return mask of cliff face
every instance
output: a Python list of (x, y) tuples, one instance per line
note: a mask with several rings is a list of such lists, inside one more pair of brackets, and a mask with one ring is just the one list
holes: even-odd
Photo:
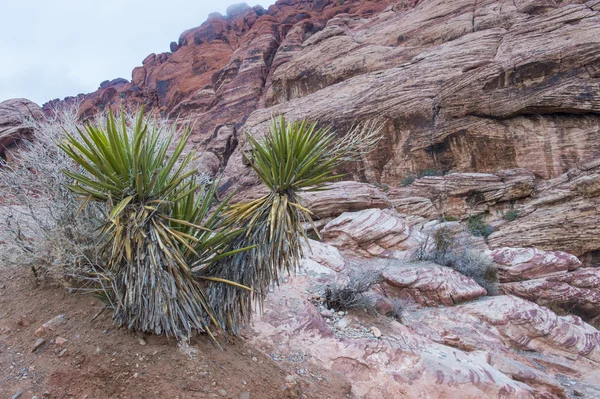
[(316, 119), (343, 129), (354, 122), (377, 116), (386, 123), (386, 137), (379, 150), (354, 169), (354, 178), (396, 184), (408, 173), (428, 169), (484, 172), (518, 167), (529, 169), (541, 178), (550, 179), (600, 154), (600, 2), (576, 0), (551, 2), (486, 0), (336, 1), (281, 0), (267, 9), (242, 5), (230, 7), (226, 16), (214, 13), (202, 26), (183, 32), (177, 43), (172, 43), (172, 53), (151, 54), (133, 71), (131, 84), (122, 79), (102, 83), (99, 90), (85, 97), (82, 113), (87, 116), (107, 106), (146, 104), (165, 115), (191, 117), (197, 121), (194, 143), (220, 156), (232, 184), (244, 176), (238, 142), (243, 145), (242, 129), (263, 132), (270, 115), (283, 113), (290, 117)]

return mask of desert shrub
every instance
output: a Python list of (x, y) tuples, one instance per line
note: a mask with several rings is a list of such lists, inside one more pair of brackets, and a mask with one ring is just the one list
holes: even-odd
[[(167, 129), (149, 124), (140, 110), (133, 123), (128, 123), (124, 111), (117, 120), (109, 110), (105, 125), (86, 124), (82, 130), (78, 127), (59, 144), (59, 148), (83, 169), (78, 171), (64, 171), (73, 182), (67, 187), (82, 199), (83, 204), (98, 203), (106, 210), (101, 232), (106, 241), (106, 265), (97, 276), (104, 293), (114, 310), (113, 318), (119, 324), (135, 330), (171, 335), (181, 339), (188, 338), (193, 330), (211, 333), (210, 326), (219, 323), (206, 295), (204, 281), (216, 278), (194, 276), (191, 266), (199, 267), (231, 255), (225, 249), (228, 243), (241, 230), (229, 229), (222, 214), (226, 203), (213, 207), (216, 202), (216, 183), (207, 188), (198, 182), (198, 171), (187, 169), (195, 156), (194, 152), (183, 153), (190, 135), (190, 128), (185, 126), (178, 140), (174, 127)], [(219, 279), (218, 284), (230, 284), (245, 289), (234, 282)]]
[(442, 226), (431, 232), (413, 255), (413, 259), (431, 261), (443, 266), (449, 267), (466, 276), (471, 278), (481, 286), (487, 290), (488, 295), (496, 295), (498, 291), (498, 278), (497, 267), (490, 258), (475, 250), (469, 240), (467, 234), (460, 234), (460, 232), (447, 226)]
[(416, 180), (416, 176), (413, 174), (408, 174), (400, 181), (400, 185), (403, 186), (407, 186), (411, 184)]
[(383, 184), (378, 182), (373, 182), (372, 184), (384, 192), (388, 192), (389, 190), (389, 186), (387, 184)]
[(253, 201), (232, 205), (226, 212), (229, 222), (245, 229), (245, 233), (232, 240), (231, 248), (254, 246), (251, 250), (238, 253), (228, 259), (224, 259), (199, 271), (201, 275), (228, 279), (252, 288), (252, 292), (238, 289), (234, 286), (211, 284), (208, 297), (222, 302), (213, 306), (221, 319), (227, 314), (234, 314), (238, 319), (227, 319), (227, 327), (235, 331), (237, 327), (248, 320), (252, 312), (252, 299), (256, 300), (260, 306), (272, 284), (278, 284), (282, 274), (297, 270), (302, 254), (301, 240), (308, 242), (304, 226), (312, 224), (311, 212), (300, 204), (301, 193), (327, 189), (325, 184), (340, 177), (334, 171), (345, 162), (356, 160), (373, 148), (379, 140), (381, 127), (374, 122), (357, 125), (341, 138), (328, 128), (318, 128), (316, 123), (310, 124), (305, 121), (288, 122), (282, 117), (271, 120), (268, 134), (261, 140), (248, 135), (251, 158), (246, 159), (270, 193)]
[(88, 203), (83, 206), (66, 186), (70, 182), (62, 170), (81, 170), (56, 145), (65, 135), (63, 128), (72, 129), (77, 125), (78, 105), (56, 109), (52, 115), (39, 120), (24, 116), (22, 123), (35, 130), (34, 140), (22, 140), (18, 152), (12, 154), (13, 162), (0, 161), (0, 188), (2, 192), (3, 204), (0, 215), (0, 240), (2, 247), (0, 253), (2, 265), (31, 268), (35, 274), (48, 275), (60, 283), (70, 284), (74, 277), (87, 275), (93, 265), (102, 264), (101, 241), (97, 233), (103, 215), (102, 209), (95, 204)]
[(468, 229), (474, 236), (483, 237), (487, 238), (490, 234), (492, 234), (494, 230), (492, 226), (486, 224), (485, 219), (485, 214), (479, 214), (481, 215), (472, 216), (468, 219), (467, 224)]
[(514, 221), (518, 219), (520, 215), (520, 212), (517, 210), (510, 210), (506, 212), (505, 212), (503, 216), (505, 220), (509, 221), (510, 222)]
[[(375, 285), (383, 281), (381, 273), (374, 271), (362, 271), (351, 274), (347, 283), (343, 284), (334, 284), (326, 286), (323, 297), (325, 305), (329, 309), (333, 309), (337, 311), (353, 309), (360, 309), (373, 310), (374, 306), (372, 299), (364, 295), (367, 292)], [(400, 312), (399, 308), (393, 313)]]
[(441, 222), (452, 222), (460, 220), (455, 216), (447, 215), (443, 215), (445, 216), (441, 216), (440, 219)]
[(443, 176), (444, 174), (444, 172), (440, 170), (432, 169), (425, 169), (418, 174), (418, 178), (426, 177), (431, 176)]

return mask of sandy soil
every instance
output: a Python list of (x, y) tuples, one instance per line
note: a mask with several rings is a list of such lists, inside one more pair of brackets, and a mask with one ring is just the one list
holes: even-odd
[[(262, 354), (246, 343), (243, 337), (232, 339), (220, 349), (205, 336), (194, 337), (189, 348), (180, 348), (173, 339), (134, 333), (118, 328), (112, 323), (110, 310), (91, 321), (101, 308), (101, 303), (89, 295), (76, 295), (46, 283), (38, 285), (27, 270), (0, 269), (0, 398), (149, 398), (205, 398), (264, 399), (293, 398), (338, 399), (351, 397), (348, 386), (339, 375), (323, 370), (316, 369), (306, 360), (281, 360), (274, 354)], [(66, 322), (42, 336), (47, 341), (36, 350), (32, 351), (37, 339), (35, 332), (45, 322), (61, 314), (65, 314)]]

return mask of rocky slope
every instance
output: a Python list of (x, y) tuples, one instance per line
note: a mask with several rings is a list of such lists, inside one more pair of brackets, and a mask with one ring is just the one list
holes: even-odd
[(225, 17), (215, 13), (202, 25), (184, 32), (171, 47), (172, 53), (151, 54), (133, 71), (131, 83), (123, 79), (104, 82), (98, 91), (84, 97), (83, 114), (88, 115), (110, 105), (146, 103), (167, 116), (192, 116), (196, 121), (195, 143), (221, 157), (224, 165), (233, 156), (225, 171), (232, 184), (243, 178), (241, 156), (244, 140), (242, 130), (262, 132), (272, 113), (312, 119), (344, 129), (354, 122), (376, 117), (386, 123), (385, 138), (377, 152), (352, 169), (354, 178), (396, 185), (407, 173), (428, 169), (482, 172), (525, 167), (539, 178), (554, 178), (580, 163), (592, 160), (600, 153), (598, 136), (600, 129), (598, 93), (600, 86), (600, 5), (598, 1), (567, 0), (551, 2), (536, 1), (472, 0), (443, 1), (433, 0), (372, 1), (366, 0), (281, 0), (267, 9), (242, 5), (230, 7)]
[[(332, 125), (341, 134), (354, 123), (377, 118), (384, 126), (384, 137), (375, 151), (346, 169), (346, 180), (332, 184), (331, 190), (303, 196), (304, 204), (313, 211), (324, 243), (315, 242), (298, 275), (289, 278), (269, 296), (263, 315), (257, 315), (250, 339), (257, 348), (293, 363), (303, 363), (345, 375), (354, 397), (370, 399), (404, 397), (442, 398), (541, 398), (600, 397), (600, 334), (594, 326), (600, 326), (600, 10), (600, 1), (408, 0), (280, 0), (267, 10), (245, 5), (231, 6), (225, 16), (214, 14), (203, 25), (184, 32), (168, 53), (150, 55), (133, 71), (131, 82), (121, 79), (103, 82), (97, 92), (62, 101), (82, 101), (82, 118), (109, 107), (147, 105), (161, 115), (196, 119), (193, 141), (202, 151), (207, 171), (223, 173), (223, 192), (239, 186), (247, 199), (261, 192), (254, 174), (241, 158), (246, 146), (245, 131), (261, 136), (273, 114), (319, 121), (323, 125)], [(471, 277), (432, 262), (412, 262), (415, 252), (432, 249), (431, 238), (442, 229), (498, 265), (497, 297)], [(359, 309), (340, 313), (325, 306), (326, 289), (349, 282), (359, 271), (381, 276), (365, 296), (373, 306), (369, 314)], [(62, 102), (57, 100), (43, 106), (46, 113)]]
[[(162, 115), (190, 117), (196, 121), (193, 142), (204, 152), (208, 170), (223, 169), (223, 191), (237, 186), (256, 188), (257, 178), (243, 160), (245, 133), (264, 134), (272, 114), (320, 121), (321, 125), (333, 125), (341, 135), (351, 124), (375, 118), (385, 124), (384, 137), (376, 151), (346, 169), (348, 179), (390, 187), (389, 200), (398, 211), (433, 218), (441, 215), (462, 218), (483, 213), (497, 231), (489, 238), (492, 246), (529, 246), (570, 251), (589, 262), (598, 262), (598, 158), (600, 154), (600, 8), (599, 0), (528, 1), (348, 0), (281, 0), (267, 9), (240, 4), (229, 8), (226, 15), (212, 14), (201, 26), (183, 32), (169, 53), (151, 54), (133, 71), (131, 83), (123, 79), (103, 82), (97, 92), (77, 97), (83, 101), (82, 117), (109, 106), (146, 104)], [(409, 187), (398, 186), (412, 175), (451, 173), (460, 173), (422, 179)], [(506, 224), (500, 214), (516, 208), (520, 220)], [(47, 112), (61, 101), (56, 100), (43, 106)]]

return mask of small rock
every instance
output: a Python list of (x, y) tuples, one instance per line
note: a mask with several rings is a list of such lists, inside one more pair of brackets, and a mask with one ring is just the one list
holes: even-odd
[(343, 311), (339, 311), (338, 314), (340, 316), (344, 316), (345, 314), (345, 312)]
[(351, 321), (349, 317), (344, 317), (335, 323), (335, 327), (340, 329), (344, 329), (350, 325)]
[(380, 338), (382, 335), (381, 331), (376, 327), (372, 326), (374, 327), (371, 327), (371, 331), (376, 338)]
[(289, 383), (291, 383), (295, 381), (295, 377), (292, 375), (288, 375), (285, 377), (285, 381)]
[(242, 392), (241, 394), (240, 392), (239, 399), (250, 399), (250, 392)]
[(41, 346), (45, 344), (46, 340), (43, 338), (39, 338), (34, 344), (33, 349), (32, 347), (32, 352), (34, 352), (40, 348)]
[(133, 376), (133, 378), (138, 378), (139, 377), (139, 373), (134, 373)]
[(222, 389), (218, 390), (219, 395), (223, 397), (226, 397), (228, 395), (226, 390)]
[(14, 394), (11, 398), (12, 399), (16, 399), (22, 396), (23, 392), (22, 391), (18, 391), (18, 392)]
[(326, 309), (325, 309), (320, 312), (321, 316), (326, 317), (324, 318), (329, 318), (333, 317), (333, 314), (330, 310)]
[(147, 345), (147, 341), (143, 338), (140, 337), (138, 340), (138, 343), (143, 346)]
[(67, 322), (66, 318), (64, 314), (61, 314), (46, 322), (39, 328), (38, 328), (34, 334), (37, 337), (41, 336), (51, 331), (54, 331), (57, 327), (66, 323)]
[(251, 359), (253, 362), (257, 362), (259, 360), (255, 357), (251, 357), (253, 358)]
[(66, 355), (67, 351), (67, 349), (65, 348), (63, 349), (59, 352), (58, 357), (60, 358)]
[(65, 344), (68, 340), (64, 338), (60, 337), (57, 337), (54, 342), (57, 345), (61, 346)]
[(573, 395), (578, 397), (582, 397), (584, 396), (582, 392), (578, 390), (574, 390), (573, 393)]

